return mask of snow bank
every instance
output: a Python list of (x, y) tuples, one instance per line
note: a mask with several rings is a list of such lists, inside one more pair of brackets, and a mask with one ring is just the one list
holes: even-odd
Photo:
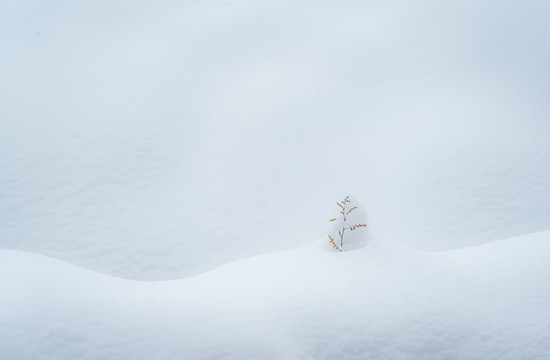
[(141, 282), (105, 276), (39, 255), (4, 250), (0, 252), (0, 352), (3, 358), (12, 360), (183, 359), (375, 359), (541, 359), (550, 357), (550, 269), (547, 258), (550, 248), (550, 231), (465, 249), (438, 253), (420, 252), (374, 239), (362, 250), (340, 253), (327, 251), (321, 242), (297, 249), (244, 259), (189, 279), (157, 282)]
[(550, 139), (549, 66), (550, 1), (413, 1), (267, 1), (239, 0), (177, 1), (123, 0), (118, 1), (60, 0), (46, 4), (41, 0), (0, 1), (0, 170), (0, 248), (39, 253), (107, 274), (138, 279), (174, 279), (198, 273), (244, 257), (304, 245), (329, 233), (323, 226), (335, 201), (352, 192), (369, 211), (371, 230), (385, 238), (421, 249), (446, 250), (548, 229), (550, 221)]

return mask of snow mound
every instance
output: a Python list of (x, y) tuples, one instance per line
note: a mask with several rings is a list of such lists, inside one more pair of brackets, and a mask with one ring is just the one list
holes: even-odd
[(8, 250), (0, 250), (0, 351), (2, 358), (11, 360), (74, 359), (344, 359), (550, 359), (550, 269), (547, 258), (550, 248), (550, 231), (465, 249), (437, 253), (419, 252), (373, 238), (363, 250), (341, 253), (327, 251), (322, 241), (302, 248), (244, 259), (187, 279), (155, 282), (145, 282), (116, 278), (91, 272), (44, 256)]
[(341, 195), (355, 194), (369, 211), (370, 230), (386, 239), (423, 250), (449, 250), (550, 229), (550, 85), (550, 1), (491, 0), (439, 1), (337, 1), (223, 0), (211, 1), (92, 0), (0, 1), (0, 170), (0, 248), (40, 253), (106, 274), (143, 280), (167, 280), (195, 275), (245, 257), (302, 246), (330, 231), (322, 226)]

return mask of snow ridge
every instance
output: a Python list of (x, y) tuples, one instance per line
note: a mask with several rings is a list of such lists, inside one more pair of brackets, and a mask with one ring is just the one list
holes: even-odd
[(301, 248), (244, 259), (187, 279), (168, 281), (142, 282), (103, 275), (39, 255), (7, 250), (0, 251), (0, 353), (7, 359), (145, 359), (380, 359), (540, 359), (550, 357), (550, 271), (546, 257), (550, 249), (550, 232), (543, 232), (464, 249), (437, 253), (422, 252), (402, 247), (373, 237), (364, 249), (341, 253), (331, 252), (324, 240)]

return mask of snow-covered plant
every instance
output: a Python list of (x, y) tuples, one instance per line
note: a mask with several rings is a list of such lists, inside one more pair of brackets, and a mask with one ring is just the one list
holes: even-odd
[(336, 230), (338, 234), (338, 238), (339, 239), (335, 240), (332, 235), (337, 236), (334, 234), (328, 234), (329, 241), (333, 248), (339, 251), (343, 251), (345, 234), (346, 230), (352, 231), (357, 230), (362, 228), (366, 228), (367, 225), (365, 223), (361, 223), (350, 225), (351, 221), (350, 216), (354, 211), (358, 210), (359, 206), (352, 203), (352, 200), (350, 200), (350, 196), (348, 196), (340, 202), (336, 203), (340, 210), (340, 221), (336, 218), (329, 219), (330, 222), (336, 222)]

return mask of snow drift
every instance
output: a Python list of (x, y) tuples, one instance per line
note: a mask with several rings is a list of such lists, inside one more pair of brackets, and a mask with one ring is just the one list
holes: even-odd
[(550, 231), (459, 250), (435, 253), (419, 252), (373, 238), (362, 250), (339, 253), (327, 250), (325, 241), (297, 249), (244, 259), (184, 280), (142, 282), (106, 276), (43, 256), (7, 250), (0, 251), (0, 353), (3, 359), (17, 360), (178, 359), (398, 359), (545, 359), (550, 357), (550, 269), (547, 258), (550, 251)]
[(43, 254), (107, 274), (138, 279), (166, 280), (193, 275), (244, 257), (301, 246), (328, 233), (322, 225), (331, 215), (333, 202), (352, 192), (369, 211), (371, 231), (390, 240), (420, 249), (448, 250), (550, 229), (550, 101), (549, 1), (481, 0), (355, 1), (217, 0), (199, 1), (101, 0), (0, 1), (0, 170), (0, 247)]

